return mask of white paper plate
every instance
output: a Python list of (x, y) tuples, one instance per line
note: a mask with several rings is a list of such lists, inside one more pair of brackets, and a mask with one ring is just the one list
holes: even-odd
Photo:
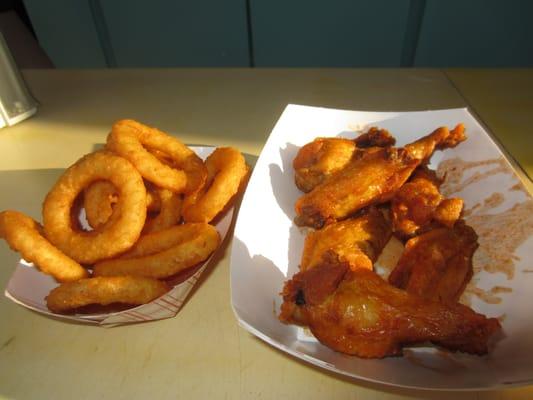
[[(18, 304), (35, 311), (55, 318), (86, 323), (93, 323), (103, 325), (114, 325), (127, 323), (142, 322), (172, 317), (179, 311), (189, 292), (194, 286), (211, 258), (211, 257), (199, 267), (195, 267), (192, 274), (184, 273), (184, 280), (163, 296), (149, 303), (117, 312), (93, 314), (82, 314), (66, 315), (53, 313), (48, 310), (45, 298), (52, 289), (59, 285), (52, 277), (41, 272), (23, 259), (20, 260), (9, 281), (5, 290), (5, 296)], [(223, 217), (218, 220), (215, 226), (219, 233), (222, 243), (228, 231), (231, 223), (234, 208), (230, 208)], [(190, 146), (199, 156), (204, 159), (216, 148), (208, 146)]]
[[(528, 302), (533, 286), (533, 267), (528, 260), (533, 251), (533, 201), (500, 151), (483, 128), (466, 109), (458, 109), (416, 112), (362, 112), (289, 105), (274, 128), (257, 162), (242, 203), (235, 229), (231, 257), (231, 295), (234, 312), (240, 324), (250, 332), (274, 346), (315, 365), (355, 378), (397, 386), (428, 389), (468, 390), (491, 389), (533, 383), (533, 320)], [(455, 148), (434, 153), (431, 166), (449, 171), (442, 189), (447, 196), (454, 194), (465, 199), (466, 220), (478, 232), (480, 245), (474, 257), (475, 276), (461, 300), (477, 311), (492, 317), (500, 317), (504, 334), (489, 355), (481, 357), (440, 351), (432, 347), (414, 347), (406, 349), (403, 357), (367, 360), (336, 353), (306, 335), (300, 328), (280, 323), (277, 318), (281, 301), (279, 294), (285, 281), (297, 271), (306, 232), (293, 224), (295, 201), (301, 194), (294, 184), (292, 160), (301, 146), (319, 136), (335, 136), (356, 137), (365, 127), (376, 126), (388, 129), (397, 139), (397, 145), (401, 146), (429, 133), (439, 126), (453, 127), (460, 122), (465, 123), (468, 140)], [(377, 262), (378, 271), (391, 270), (403, 247), (392, 241)]]

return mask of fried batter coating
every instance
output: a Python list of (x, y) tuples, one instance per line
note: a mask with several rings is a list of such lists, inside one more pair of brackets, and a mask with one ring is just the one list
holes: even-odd
[(359, 151), (343, 169), (315, 188), (298, 199), (295, 208), (297, 214), (295, 220), (296, 224), (318, 228), (335, 221), (344, 219), (364, 207), (374, 204), (379, 204), (390, 200), (407, 180), (417, 166), (428, 161), (434, 150), (453, 146), (465, 139), (464, 127), (460, 124), (451, 132), (446, 128), (439, 128), (427, 136), (409, 144), (403, 148), (372, 148), (367, 151)]
[(344, 168), (350, 161), (357, 148), (381, 147), (394, 146), (395, 140), (387, 130), (372, 127), (369, 131), (352, 140), (344, 138), (331, 137), (327, 138), (321, 137), (314, 140), (301, 148), (293, 161), (293, 167), (295, 171), (295, 182), (297, 187), (304, 192), (309, 192), (317, 186), (327, 180), (330, 176)]
[(297, 274), (285, 284), (282, 294), (284, 300), (279, 318), (282, 322), (308, 326), (315, 337), (323, 344), (339, 352), (366, 358), (379, 358), (391, 355), (400, 355), (403, 346), (430, 341), (449, 350), (481, 355), (488, 352), (488, 339), (501, 328), (497, 318), (487, 318), (460, 304), (446, 304), (425, 299), (390, 285), (375, 273), (366, 269), (358, 269), (351, 271), (347, 263), (337, 262), (324, 264)]
[(439, 224), (451, 227), (460, 216), (463, 208), (463, 200), (458, 198), (446, 199), (440, 194), (439, 189), (441, 182), (437, 177), (434, 171), (429, 170), (425, 165), (416, 169), (409, 181), (400, 188), (392, 200), (391, 205), (393, 228), (395, 235), (402, 239), (414, 236), (430, 229)]
[(86, 218), (89, 225), (94, 229), (99, 228), (105, 224), (113, 212), (113, 206), (118, 202), (118, 191), (111, 182), (103, 180), (94, 182), (87, 187), (84, 191), (83, 205), (85, 210)]
[[(175, 137), (169, 135), (155, 128), (150, 127), (133, 120), (121, 120), (114, 123), (111, 132), (108, 136), (106, 146), (110, 150), (129, 160), (139, 171), (143, 177), (161, 187), (180, 193), (191, 193), (203, 185), (206, 179), (207, 172), (202, 159)], [(162, 162), (154, 153), (154, 149), (168, 156), (179, 169), (169, 166), (167, 162)]]
[(383, 213), (372, 206), (367, 212), (360, 216), (328, 225), (322, 229), (311, 232), (306, 236), (300, 267), (302, 271), (312, 268), (320, 264), (327, 253), (332, 252), (342, 260), (348, 262), (351, 269), (362, 268), (372, 269), (373, 265), (392, 234), (391, 225)]
[(186, 222), (210, 222), (225, 209), (239, 191), (248, 174), (249, 170), (243, 155), (239, 150), (231, 147), (219, 147), (210, 154), (205, 161), (205, 165), (207, 169), (207, 179), (204, 186), (202, 186), (195, 192), (185, 197), (183, 205), (183, 217)]
[(153, 279), (140, 277), (126, 276), (120, 276), (118, 277), (100, 277), (84, 279), (73, 282), (64, 283), (52, 290), (46, 298), (47, 306), (52, 312), (59, 313), (66, 313), (81, 307), (93, 304), (107, 305), (115, 303), (119, 303), (131, 305), (138, 305), (145, 304), (165, 294), (170, 288), (166, 283)]
[[(146, 182), (147, 190), (147, 210), (149, 214), (143, 229), (143, 233), (154, 230), (160, 229), (177, 224), (181, 218), (181, 206), (182, 200), (181, 196), (172, 192), (167, 189), (160, 189)], [(114, 205), (118, 202), (119, 193), (112, 183), (102, 180), (90, 184), (84, 191), (83, 205), (85, 210), (86, 218), (89, 225), (92, 229), (97, 229), (103, 226), (109, 219), (113, 212)]]
[(120, 256), (120, 259), (144, 257), (158, 253), (168, 249), (174, 246), (196, 238), (207, 230), (212, 230), (212, 226), (209, 226), (205, 223), (185, 223), (173, 226), (166, 229), (160, 230), (154, 232), (143, 234), (134, 245), (134, 246)]
[[(57, 181), (47, 195), (43, 204), (43, 223), (45, 235), (48, 240), (67, 255), (76, 261), (83, 264), (91, 264), (100, 260), (110, 258), (127, 250), (138, 240), (146, 219), (147, 199), (146, 190), (141, 175), (129, 161), (108, 151), (99, 151), (83, 157), (67, 169)], [(119, 190), (120, 196), (109, 219), (101, 229), (86, 232), (73, 226), (71, 211), (78, 196), (84, 189), (93, 183), (101, 180), (106, 180)]]
[(473, 274), (472, 257), (478, 246), (477, 235), (473, 229), (461, 220), (452, 228), (443, 228), (435, 229), (407, 241), (404, 251), (397, 265), (388, 278), (389, 282), (393, 285), (424, 298), (449, 303), (454, 303), (458, 301), (466, 286)]
[(59, 282), (75, 281), (89, 276), (88, 271), (75, 261), (63, 253), (42, 236), (43, 229), (41, 225), (28, 216), (18, 211), (7, 210), (0, 212), (0, 238), (5, 239), (9, 246), (14, 250), (20, 252), (23, 258), (29, 262), (33, 262), (36, 267), (44, 273), (51, 275)]
[(159, 231), (170, 227), (176, 225), (181, 221), (182, 215), (181, 215), (183, 199), (181, 195), (167, 189), (159, 188), (155, 188), (154, 192), (159, 200), (159, 204), (160, 208), (156, 215), (148, 214), (143, 230), (143, 234)]
[[(151, 254), (135, 257), (128, 257), (108, 260), (97, 263), (94, 267), (93, 272), (93, 276), (115, 276), (124, 275), (141, 276), (161, 279), (170, 277), (186, 269), (196, 265), (208, 259), (218, 246), (220, 242), (220, 236), (216, 228), (208, 224), (204, 223), (201, 229), (194, 230), (194, 235), (183, 235), (181, 241), (177, 242), (170, 241), (171, 246), (157, 253), (148, 252)], [(150, 244), (145, 243), (145, 252), (147, 247), (151, 247)]]

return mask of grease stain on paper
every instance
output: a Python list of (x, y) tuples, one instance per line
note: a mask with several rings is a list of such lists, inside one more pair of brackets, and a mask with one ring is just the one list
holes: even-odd
[[(473, 261), (474, 271), (474, 276), (482, 270), (492, 274), (503, 273), (508, 281), (515, 277), (516, 269), (516, 262), (521, 260), (516, 254), (517, 249), (533, 234), (533, 201), (521, 183), (517, 179), (503, 157), (479, 161), (467, 161), (457, 158), (452, 158), (441, 162), (437, 170), (438, 175), (446, 179), (441, 187), (442, 194), (451, 197), (469, 186), (483, 181), (497, 174), (506, 174), (513, 184), (507, 188), (501, 187), (498, 192), (491, 193), (481, 201), (464, 210), (463, 216), (468, 224), (474, 228), (479, 237), (479, 247), (475, 253)], [(483, 301), (489, 304), (500, 304), (503, 300), (502, 295), (512, 292), (511, 287), (495, 286), (489, 289), (482, 289), (477, 286), (478, 281), (474, 278), (468, 285), (460, 302), (470, 304), (472, 296), (476, 296)], [(504, 206), (508, 195), (515, 197), (517, 191), (523, 192), (527, 197), (524, 201), (516, 203), (503, 211), (495, 212), (496, 208)], [(465, 176), (471, 172), (470, 176)]]

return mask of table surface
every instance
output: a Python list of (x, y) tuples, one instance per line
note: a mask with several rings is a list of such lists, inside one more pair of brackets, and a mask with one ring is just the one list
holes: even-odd
[[(133, 118), (176, 134), (182, 141), (191, 144), (232, 145), (250, 155), (249, 160), (253, 162), (286, 104), (291, 103), (357, 110), (408, 111), (412, 110), (469, 107), (514, 160), (523, 181), (530, 190), (533, 173), (532, 136), (533, 115), (533, 70), (323, 69), (151, 69), (147, 70), (25, 70), (24, 75), (40, 106), (35, 116), (14, 126), (0, 130), (0, 210), (15, 208), (40, 220), (41, 202), (52, 183), (67, 165), (104, 143), (111, 124), (119, 118)], [(231, 310), (229, 283), (229, 241), (222, 246), (218, 261), (205, 274), (184, 307), (175, 318), (149, 323), (110, 328), (67, 323), (45, 317), (16, 305), (4, 297), (0, 298), (0, 397), (19, 399), (42, 398), (219, 398), (370, 398), (375, 399), (448, 398), (449, 393), (409, 390), (348, 379), (301, 362), (271, 347), (239, 327)], [(455, 399), (524, 399), (533, 397), (533, 388), (524, 387), (502, 391), (454, 393)], [(2, 241), (0, 245), (0, 285), (5, 287), (19, 257)]]

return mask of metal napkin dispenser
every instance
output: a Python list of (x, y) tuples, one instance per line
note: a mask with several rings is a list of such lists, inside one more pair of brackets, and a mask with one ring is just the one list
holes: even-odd
[(0, 32), (0, 128), (13, 125), (33, 115), (37, 110), (37, 101), (33, 98), (28, 89), (13, 58), (5, 40)]

